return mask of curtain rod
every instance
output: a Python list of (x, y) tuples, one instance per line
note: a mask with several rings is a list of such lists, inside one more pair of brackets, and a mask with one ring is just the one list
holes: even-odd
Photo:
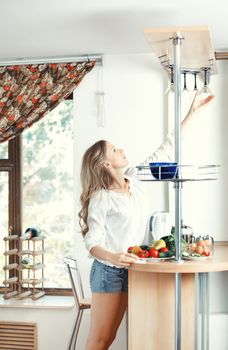
[(4, 59), (4, 60), (0, 58), (0, 66), (5, 66), (29, 64), (58, 63), (76, 62), (91, 61), (95, 60), (97, 64), (103, 65), (102, 64), (102, 56), (97, 54), (90, 54), (92, 55), (65, 56), (45, 57), (24, 58), (16, 58)]
[(228, 58), (228, 54), (227, 50), (226, 52), (224, 51), (220, 51), (222, 52), (215, 52), (215, 56), (216, 60), (227, 60)]

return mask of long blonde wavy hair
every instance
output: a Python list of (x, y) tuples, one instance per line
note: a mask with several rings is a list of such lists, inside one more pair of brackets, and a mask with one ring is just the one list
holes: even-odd
[(83, 157), (81, 171), (81, 178), (82, 192), (80, 197), (81, 209), (78, 214), (79, 218), (79, 222), (81, 229), (82, 235), (85, 236), (89, 229), (87, 221), (88, 215), (88, 208), (90, 200), (93, 194), (102, 189), (108, 189), (114, 180), (109, 171), (104, 165), (105, 161), (106, 144), (106, 140), (100, 140), (87, 149)]

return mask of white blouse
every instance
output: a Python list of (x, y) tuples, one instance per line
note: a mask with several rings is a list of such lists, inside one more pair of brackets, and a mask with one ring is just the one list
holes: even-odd
[[(130, 196), (127, 194), (103, 189), (94, 194), (91, 198), (88, 209), (88, 224), (89, 230), (85, 236), (85, 243), (86, 247), (89, 251), (94, 247), (98, 245), (112, 252), (126, 252), (128, 248), (133, 245), (142, 245), (148, 229), (149, 211), (149, 204), (147, 196), (141, 182), (137, 180), (135, 168), (129, 168), (126, 173), (125, 177), (129, 180), (130, 188)], [(164, 143), (145, 162), (159, 161), (171, 160), (171, 153), (174, 147), (174, 138), (172, 134), (166, 138)], [(108, 261), (101, 261), (106, 264), (112, 266)]]
[[(139, 245), (143, 243), (144, 238), (146, 231), (148, 216), (148, 209), (147, 198), (141, 183), (132, 177), (125, 177), (129, 179), (131, 196), (127, 194), (103, 189), (93, 195), (93, 196), (90, 200), (88, 211), (88, 222), (89, 230), (85, 237), (85, 243), (88, 250), (90, 251), (93, 247), (98, 245), (112, 252), (126, 252), (128, 248), (133, 245)], [(106, 264), (110, 265), (107, 261)]]

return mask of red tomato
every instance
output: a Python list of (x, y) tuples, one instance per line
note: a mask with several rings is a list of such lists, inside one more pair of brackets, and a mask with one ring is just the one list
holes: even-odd
[(141, 250), (143, 251), (139, 251), (138, 256), (140, 258), (147, 258), (149, 256), (149, 252), (145, 250)]
[(169, 249), (166, 247), (162, 248), (158, 251), (161, 252), (167, 252)]
[(153, 248), (152, 247), (149, 251), (149, 257), (158, 258), (159, 254), (159, 251), (157, 249)]
[(210, 250), (206, 250), (202, 252), (202, 255), (206, 256), (210, 256)]

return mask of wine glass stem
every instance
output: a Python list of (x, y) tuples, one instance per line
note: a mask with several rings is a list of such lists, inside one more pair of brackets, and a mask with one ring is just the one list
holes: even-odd
[(198, 74), (194, 73), (194, 84), (195, 82), (194, 86), (194, 90), (197, 90), (197, 75)]
[(188, 89), (187, 88), (186, 83), (186, 73), (184, 73), (184, 90)]

